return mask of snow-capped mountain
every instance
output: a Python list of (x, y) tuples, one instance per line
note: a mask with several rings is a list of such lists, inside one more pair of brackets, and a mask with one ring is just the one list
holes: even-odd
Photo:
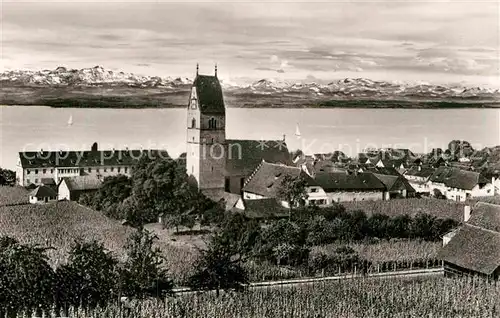
[(500, 99), (500, 94), (499, 90), (475, 87), (476, 88), (469, 88), (453, 85), (448, 87), (440, 85), (433, 85), (426, 83), (411, 84), (398, 82), (378, 81), (362, 78), (347, 78), (341, 80), (333, 81), (327, 84), (319, 84), (314, 82), (308, 83), (290, 83), (269, 79), (263, 79), (246, 86), (230, 86), (226, 89), (233, 92), (242, 92), (258, 94), (274, 92), (277, 93), (304, 94), (308, 94), (312, 96), (351, 97), (357, 97), (389, 98), (393, 99), (398, 98), (440, 99), (453, 98), (484, 99)]
[[(220, 80), (225, 92), (233, 95), (242, 94), (270, 95), (279, 94), (298, 95), (312, 99), (323, 98), (365, 98), (396, 99), (400, 98), (409, 99), (450, 99), (500, 100), (500, 94), (499, 90), (478, 87), (468, 88), (455, 84), (447, 86), (430, 84), (425, 82), (415, 83), (404, 83), (396, 81), (376, 81), (364, 78), (346, 78), (325, 84), (298, 82), (292, 83), (275, 79), (262, 79), (249, 85), (239, 85), (228, 80)], [(0, 74), (0, 83), (3, 85), (8, 83), (27, 86), (53, 86), (57, 87), (64, 86), (125, 86), (141, 88), (161, 88), (184, 91), (192, 84), (192, 80), (187, 78), (180, 78), (136, 75), (131, 73), (117, 72), (107, 70), (100, 66), (90, 68), (78, 69), (68, 69), (64, 67), (59, 67), (54, 70), (32, 71), (7, 71)]]
[(193, 82), (186, 78), (163, 78), (156, 76), (144, 76), (131, 73), (117, 72), (107, 70), (100, 66), (91, 68), (77, 69), (68, 69), (64, 67), (59, 67), (54, 70), (30, 71), (7, 71), (0, 74), (0, 81), (26, 85), (43, 86), (65, 86), (69, 85), (80, 86), (113, 85), (123, 85), (137, 87), (158, 87), (173, 88), (184, 85), (189, 85)]

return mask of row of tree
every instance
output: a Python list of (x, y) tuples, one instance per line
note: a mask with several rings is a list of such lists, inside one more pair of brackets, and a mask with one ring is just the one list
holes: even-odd
[(22, 244), (15, 239), (8, 237), (0, 237), (0, 307), (0, 316), (3, 317), (7, 314), (14, 314), (19, 311), (34, 312), (38, 315), (44, 311), (55, 308), (57, 312), (64, 311), (71, 306), (93, 307), (99, 305), (104, 305), (111, 301), (115, 301), (121, 296), (138, 298), (153, 297), (162, 297), (171, 291), (173, 285), (163, 265), (163, 259), (159, 250), (152, 246), (156, 237), (144, 230), (139, 230), (129, 237), (126, 247), (126, 260), (121, 262), (100, 243), (95, 241), (74, 243), (69, 253), (68, 262), (53, 269), (49, 264), (46, 252), (49, 248), (32, 245)]

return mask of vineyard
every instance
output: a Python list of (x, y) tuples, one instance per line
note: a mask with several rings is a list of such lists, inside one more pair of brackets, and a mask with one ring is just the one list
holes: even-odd
[(327, 254), (331, 253), (338, 247), (347, 245), (355, 250), (361, 258), (376, 264), (381, 262), (385, 262), (389, 260), (397, 262), (410, 262), (420, 260), (431, 260), (436, 258), (439, 250), (442, 246), (442, 242), (431, 242), (416, 240), (382, 240), (374, 244), (356, 243), (341, 244), (339, 243), (322, 246), (314, 247), (312, 251), (319, 251)]
[(103, 242), (106, 248), (121, 257), (121, 252), (128, 236), (134, 230), (121, 225), (118, 221), (112, 220), (95, 211), (81, 206), (74, 202), (65, 201), (51, 204), (39, 205), (0, 206), (0, 236), (9, 236), (17, 239), (22, 243), (37, 244), (43, 246), (50, 246), (54, 248), (47, 251), (52, 266), (66, 261), (67, 255), (72, 243), (77, 239), (92, 240)]
[[(361, 279), (293, 286), (273, 287), (252, 290), (242, 293), (224, 293), (218, 298), (214, 293), (190, 294), (169, 298), (165, 301), (141, 301), (130, 304), (126, 308), (115, 305), (89, 310), (71, 308), (65, 316), (71, 318), (98, 318), (102, 317), (119, 318), (123, 317), (190, 318), (212, 317), (225, 318), (262, 318), (266, 317), (287, 318), (372, 317), (437, 317), (444, 318), (467, 317), (500, 317), (500, 286), (478, 280), (466, 279), (423, 278), (419, 279), (400, 278), (391, 280)], [(59, 313), (52, 313), (49, 317), (56, 317)], [(31, 316), (19, 314), (18, 318)]]
[[(46, 252), (53, 266), (66, 262), (67, 254), (73, 241), (80, 238), (87, 240), (94, 239), (103, 242), (106, 248), (116, 254), (121, 259), (123, 255), (123, 246), (129, 234), (134, 230), (104, 216), (99, 212), (83, 207), (73, 202), (59, 202), (54, 204), (40, 205), (28, 205), (0, 207), (0, 236), (6, 235), (16, 238), (23, 243), (30, 243), (54, 247)], [(333, 253), (338, 247), (345, 246), (352, 247), (362, 261), (370, 263), (371, 271), (388, 271), (398, 269), (432, 266), (441, 243), (412, 240), (381, 240), (375, 243), (367, 243), (363, 242), (342, 244), (338, 243), (312, 247), (311, 255), (320, 252), (327, 255)], [(149, 225), (146, 227), (158, 235), (159, 239), (156, 243), (161, 250), (165, 258), (165, 265), (176, 285), (182, 286), (192, 273), (194, 263), (198, 255), (198, 248), (202, 248), (203, 239), (195, 235), (186, 235), (174, 236), (170, 231), (162, 229), (159, 225)], [(304, 277), (318, 275), (305, 268), (300, 268), (281, 266), (267, 262), (258, 262), (248, 261), (244, 266), (248, 271), (251, 281), (262, 281)], [(353, 265), (343, 269), (332, 269), (325, 274), (353, 271)], [(360, 264), (355, 264), (358, 268), (366, 265)]]
[(0, 206), (11, 205), (23, 204), (23, 203), (27, 204), (29, 199), (28, 194), (29, 196), (29, 191), (22, 187), (14, 186), (16, 187), (6, 186), (0, 186)]
[(363, 210), (367, 215), (380, 214), (391, 216), (396, 216), (404, 214), (412, 216), (422, 213), (426, 213), (439, 218), (450, 218), (460, 222), (463, 220), (464, 206), (478, 201), (468, 203), (432, 198), (410, 198), (408, 199), (396, 199), (388, 201), (366, 201), (344, 202), (342, 203), (348, 211), (359, 210)]

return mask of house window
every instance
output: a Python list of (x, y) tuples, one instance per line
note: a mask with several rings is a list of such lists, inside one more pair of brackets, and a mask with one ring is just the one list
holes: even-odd
[(209, 121), (209, 129), (216, 129), (217, 127), (217, 122), (215, 118), (211, 118)]
[(118, 174), (119, 172), (120, 174), (121, 169), (119, 166), (117, 169)]
[(26, 182), (28, 184), (32, 183), (31, 182), (30, 179), (27, 179)]
[(103, 171), (106, 172), (107, 172), (107, 168), (104, 168)]
[(91, 173), (92, 169), (90, 168), (88, 168), (88, 172)]
[(38, 169), (35, 169), (35, 174), (38, 174)]
[(114, 171), (114, 167), (111, 167), (110, 171), (111, 170), (112, 173)]
[(27, 174), (30, 174), (32, 172), (29, 170), (27, 170)]
[(311, 188), (311, 192), (314, 193), (315, 193), (319, 190), (316, 188)]
[(46, 169), (41, 170), (43, 171), (43, 174), (46, 174)]
[(52, 175), (54, 173), (54, 169), (52, 169), (50, 171)]
[(193, 118), (191, 122), (191, 128), (196, 128), (196, 120)]
[(126, 167), (124, 167), (124, 172), (127, 173), (128, 172), (128, 168)]
[(96, 168), (96, 173), (99, 173), (100, 169), (98, 168)]
[(35, 184), (38, 183), (38, 179), (36, 179), (34, 180)]

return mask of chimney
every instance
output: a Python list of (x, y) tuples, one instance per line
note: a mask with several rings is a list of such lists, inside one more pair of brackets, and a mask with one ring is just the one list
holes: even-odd
[(469, 205), (465, 205), (464, 208), (464, 222), (468, 222), (469, 218), (470, 220), (471, 212), (471, 207)]

